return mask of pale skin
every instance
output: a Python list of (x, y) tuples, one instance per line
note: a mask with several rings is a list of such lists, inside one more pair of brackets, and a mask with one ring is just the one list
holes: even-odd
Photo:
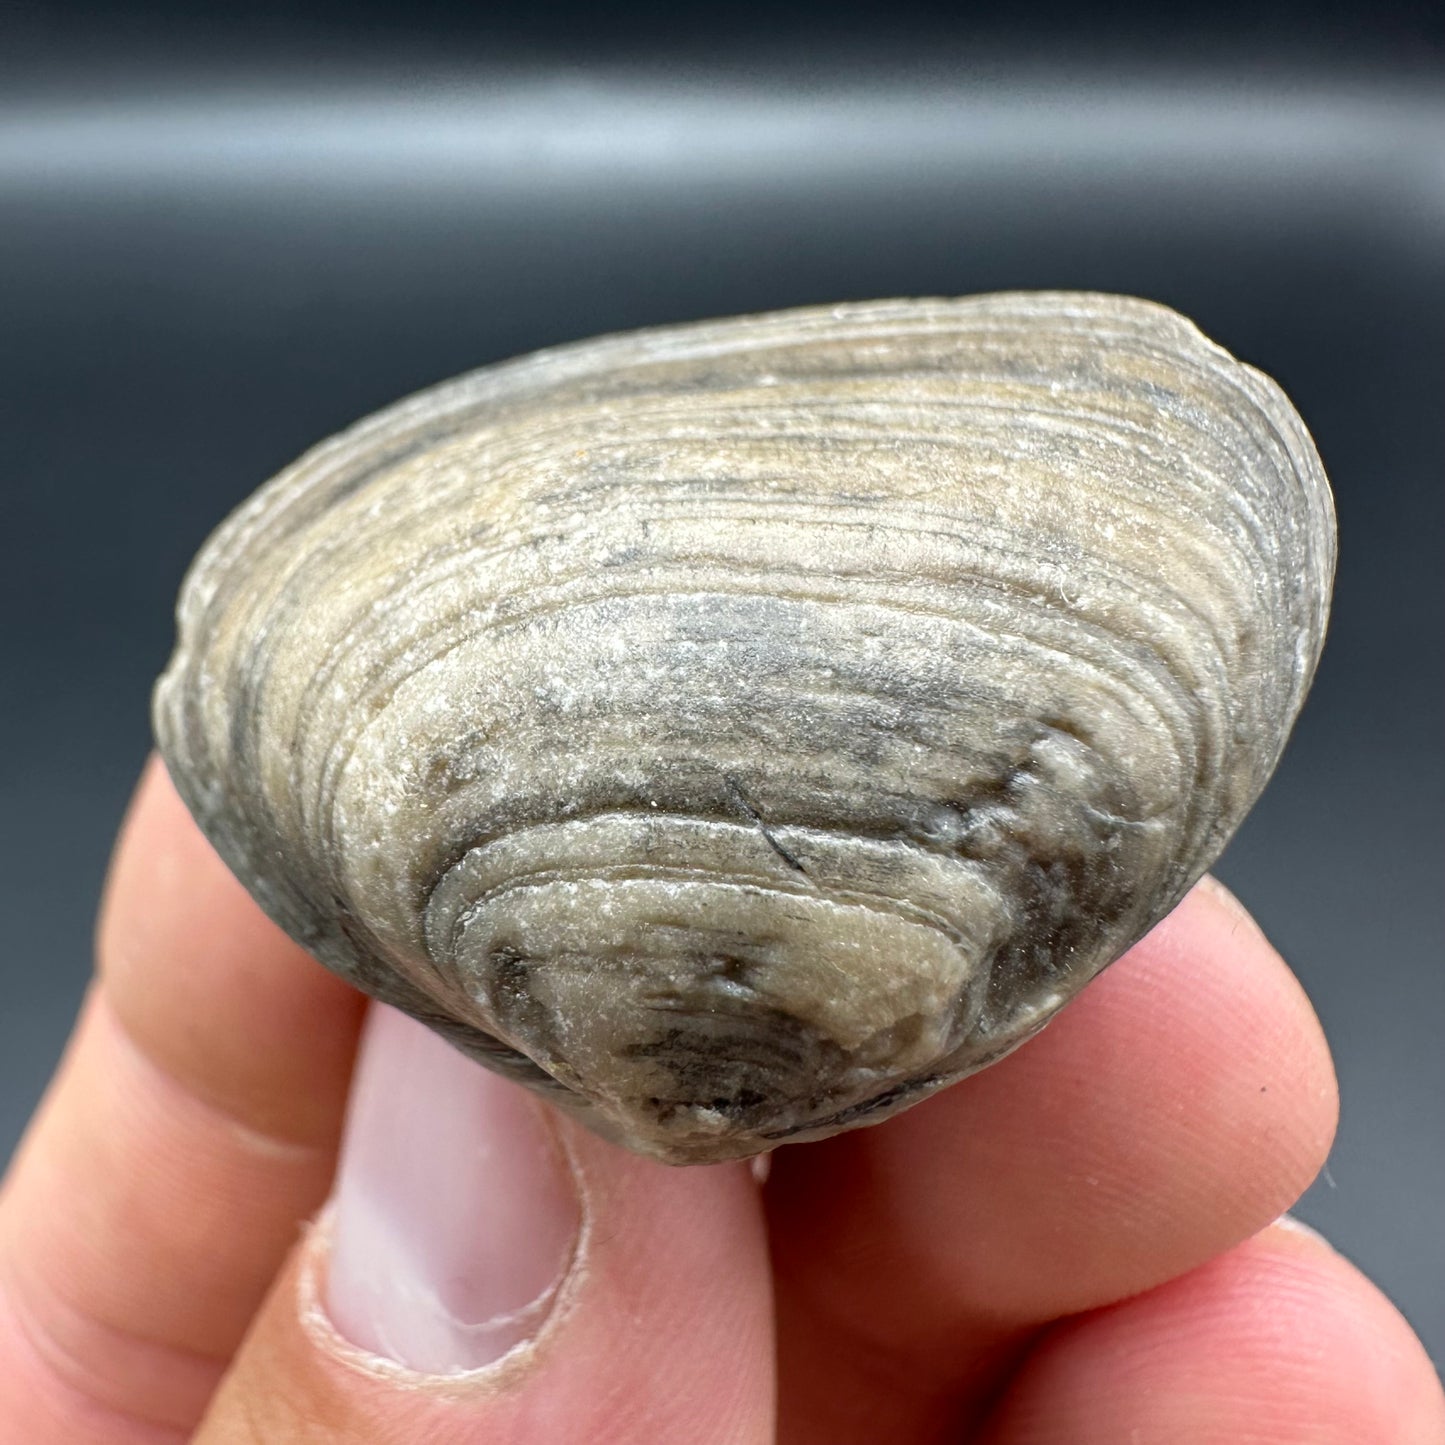
[(330, 1191), (364, 1001), (267, 922), (203, 841), (155, 763), (146, 770), (116, 852), (98, 929), (98, 969), (69, 1048), (0, 1193), (0, 1438), (38, 1445), (171, 1445), (175, 1442), (485, 1442), (489, 1445), (776, 1445), (1055, 1445), (1445, 1445), (1445, 1397), (1421, 1345), (1385, 1296), (1321, 1240), (1279, 1219), (1322, 1167), (1336, 1125), (1336, 1084), (1324, 1038), (1301, 988), (1246, 914), (1221, 888), (1205, 883), (1037, 1038), (1002, 1063), (881, 1126), (779, 1152), (763, 1188), (745, 1165), (678, 1170), (639, 1159), (558, 1124), (587, 1183), (588, 1255), (569, 1310), (544, 1325), (544, 1347), (448, 1383), (372, 1371), (304, 1315), (305, 1282), (325, 1275), (326, 1231), (310, 1227)]

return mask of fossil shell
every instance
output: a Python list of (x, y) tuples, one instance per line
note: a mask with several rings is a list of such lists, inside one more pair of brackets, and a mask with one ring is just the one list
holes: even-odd
[(201, 826), (270, 915), (333, 969), (636, 1149), (679, 1163), (736, 1157), (880, 1119), (1016, 1046), (1174, 905), (1220, 851), (1268, 779), (1304, 697), (1322, 642), (1335, 547), (1329, 491), (1307, 431), (1279, 389), (1162, 306), (1122, 297), (1042, 293), (858, 304), (681, 326), (585, 342), (482, 370), (409, 399), (318, 446), (244, 504), (208, 542), (185, 581), (176, 653), (155, 694), (155, 728), (174, 779)]

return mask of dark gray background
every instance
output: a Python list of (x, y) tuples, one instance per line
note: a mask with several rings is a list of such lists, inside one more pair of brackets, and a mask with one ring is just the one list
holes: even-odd
[(1377, 1278), (1445, 1358), (1442, 890), (1442, 413), (1445, 409), (1445, 51), (1424, 7), (1227, 8), (1168, 32), (1099, 6), (1085, 22), (1031, 9), (1038, 32), (974, 25), (903, 5), (886, 35), (845, 6), (821, 39), (803, 8), (709, 12), (679, 35), (676, 7), (632, 7), (601, 28), (590, 10), (549, 26), (502, 7), (470, 29), (434, 4), (409, 19), (365, 5), (260, 7), (203, 31), (165, 8), (14, 10), (0, 28), (0, 919), (0, 1158), (13, 1145), (55, 1059), (86, 976), (94, 906), (111, 835), (148, 742), (147, 690), (170, 645), (170, 605), (185, 562), (223, 512), (310, 442), (403, 393), (517, 350), (640, 324), (834, 299), (1048, 286), (1114, 289), (1165, 300), (1283, 383), (1312, 427), (1337, 491), (1343, 547), (1335, 619), (1317, 687), (1279, 774), (1220, 868), (1298, 969), (1326, 1024), (1343, 1081), (1344, 1121), (1329, 1169), (1299, 1211)]

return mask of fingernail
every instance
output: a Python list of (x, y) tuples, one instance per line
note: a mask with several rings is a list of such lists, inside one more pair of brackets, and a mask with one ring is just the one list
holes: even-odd
[(1274, 1222), (1275, 1227), (1306, 1238), (1323, 1246), (1333, 1252), (1333, 1246), (1327, 1238), (1318, 1231), (1291, 1213), (1287, 1212), (1277, 1217)]
[(330, 1248), (322, 1299), (332, 1324), (345, 1339), (365, 1351), (427, 1375), (453, 1375), (494, 1363), (541, 1326), (573, 1254), (582, 1216), (575, 1180), (537, 1099), (460, 1054), (428, 1029), (394, 1010), (373, 1004), (359, 1055), (331, 1211)]
[(1206, 874), (1200, 880), (1199, 886), (1212, 895), (1225, 911), (1229, 913), (1237, 920), (1256, 932), (1260, 932), (1258, 923), (1235, 895), (1212, 874)]

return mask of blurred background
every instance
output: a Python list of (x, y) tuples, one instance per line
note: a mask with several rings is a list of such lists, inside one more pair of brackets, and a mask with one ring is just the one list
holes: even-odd
[(88, 973), (91, 925), (109, 843), (148, 743), (147, 692), (171, 644), (171, 603), (186, 561), (222, 514), (309, 443), (408, 391), (512, 353), (612, 329), (836, 299), (1042, 287), (1101, 288), (1164, 300), (1283, 384), (1312, 428), (1337, 491), (1343, 549), (1333, 628), (1316, 688), (1278, 776), (1219, 868), (1298, 970), (1331, 1036), (1344, 1090), (1343, 1126), (1328, 1170), (1298, 1211), (1381, 1283), (1445, 1360), (1445, 831), (1442, 827), (1445, 603), (1445, 28), (1434, 5), (993, 6), (989, 15), (893, 0), (885, 15), (852, 5), (562, 7), (264, 3), (225, 9), (137, 2), (120, 7), (11, 3), (0, 12), (0, 920), (0, 1161), (14, 1144), (54, 1064)]

